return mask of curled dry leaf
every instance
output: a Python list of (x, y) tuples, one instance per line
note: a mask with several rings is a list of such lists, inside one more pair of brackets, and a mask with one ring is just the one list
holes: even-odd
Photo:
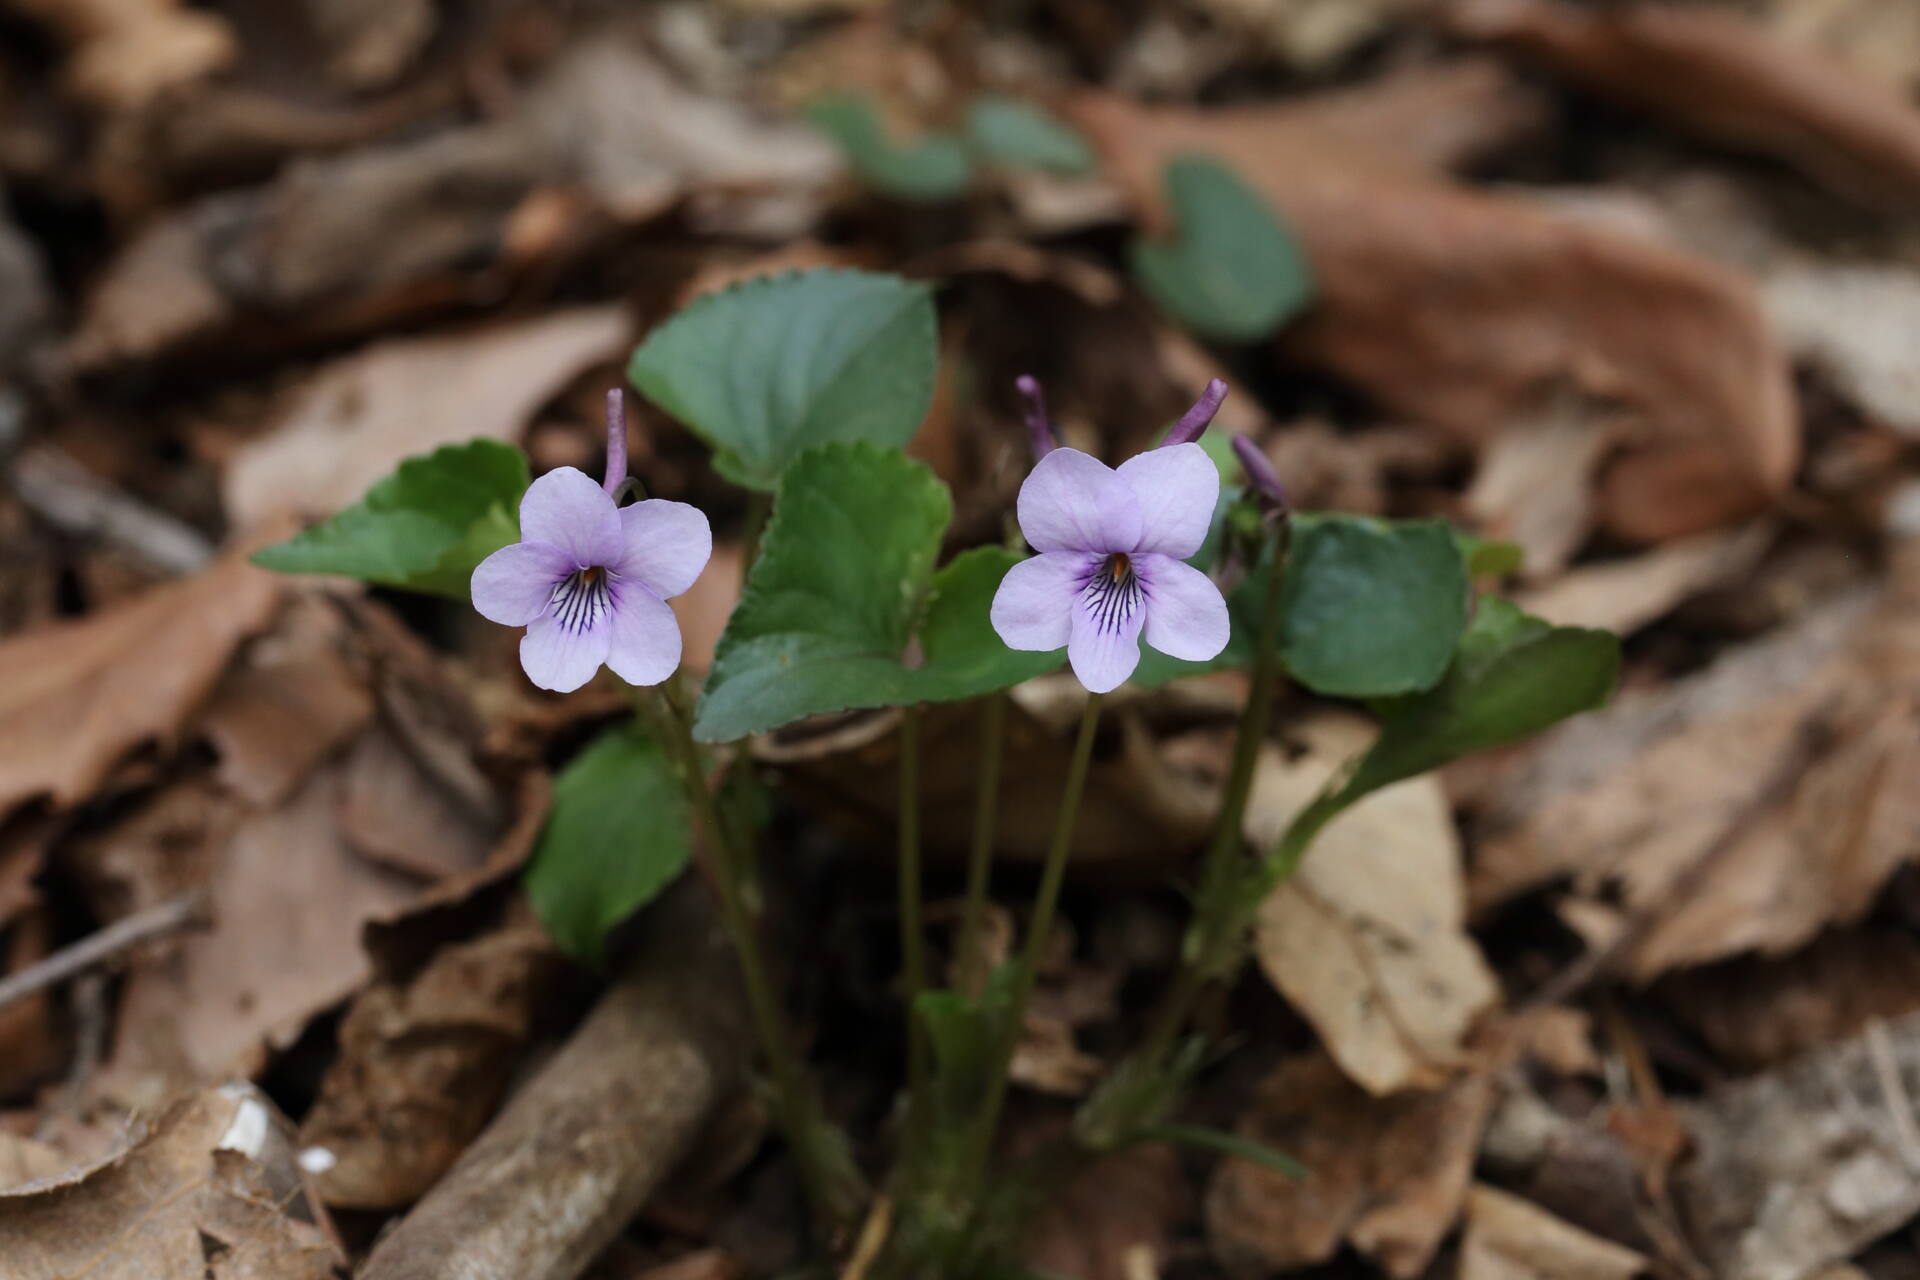
[(585, 368), (615, 355), (630, 332), (627, 320), (618, 306), (569, 310), (456, 335), (394, 339), (326, 365), (292, 393), (266, 435), (242, 448), (229, 464), (222, 489), (226, 510), (236, 527), (252, 527), (276, 515), (326, 516), (356, 501), (405, 458), (476, 437), (515, 440), (535, 410)]
[(1763, 519), (1737, 529), (1707, 532), (1675, 540), (1634, 556), (1576, 567), (1544, 585), (1516, 593), (1516, 600), (1526, 611), (1557, 625), (1602, 628), (1630, 635), (1698, 594), (1744, 580), (1757, 566), (1778, 532), (1772, 521)]
[(1920, 1097), (1920, 1018), (1909, 1016), (1893, 1023), (1874, 1023), (1854, 1038), (1822, 1047), (1774, 1072), (1719, 1087), (1686, 1113), (1696, 1156), (1678, 1172), (1677, 1189), (1716, 1276), (1732, 1280), (1798, 1280), (1849, 1257), (1920, 1211), (1920, 1123), (1914, 1101)]
[(1593, 1235), (1559, 1219), (1526, 1200), (1485, 1185), (1476, 1185), (1468, 1194), (1458, 1280), (1536, 1280), (1548, 1276), (1560, 1280), (1630, 1280), (1645, 1273), (1648, 1260), (1631, 1249)]
[(1162, 1144), (1141, 1144), (1107, 1157), (1090, 1167), (1052, 1196), (1028, 1236), (1023, 1250), (1026, 1264), (1040, 1273), (1068, 1280), (1130, 1280), (1137, 1275), (1161, 1275), (1174, 1231), (1191, 1216), (1191, 1194), (1182, 1173), (1177, 1152)]
[(1643, 416), (1650, 430), (1612, 468), (1602, 492), (1602, 521), (1621, 536), (1653, 541), (1698, 530), (1759, 508), (1788, 484), (1800, 454), (1800, 433), (1786, 361), (1747, 282), (1727, 270), (1677, 251), (1577, 225), (1516, 199), (1474, 193), (1427, 174), (1428, 156), (1364, 139), (1397, 114), (1383, 111), (1363, 136), (1341, 135), (1315, 120), (1313, 103), (1219, 111), (1151, 110), (1111, 97), (1084, 94), (1071, 107), (1149, 222), (1164, 221), (1159, 180), (1164, 161), (1183, 152), (1207, 152), (1230, 164), (1284, 217), (1306, 251), (1315, 277), (1315, 303), (1281, 337), (1286, 353), (1351, 380), (1392, 410), (1478, 440), (1493, 425), (1534, 413), (1545, 396), (1568, 386), (1591, 398), (1623, 402)]
[(164, 1112), (129, 1148), (99, 1164), (0, 1192), (0, 1256), (7, 1260), (9, 1280), (57, 1280), (84, 1274), (90, 1280), (150, 1280), (154, 1277), (235, 1280), (270, 1276), (278, 1280), (333, 1280), (342, 1257), (321, 1209), (307, 1197), (289, 1137), (289, 1127), (262, 1092), (237, 1082), (188, 1096)]
[[(1499, 1003), (1499, 985), (1466, 927), (1460, 841), (1439, 780), (1425, 775), (1369, 795), (1328, 824), (1296, 874), (1274, 890), (1260, 908), (1255, 952), (1264, 974), (1317, 1029), (1329, 1053), (1351, 1079), (1377, 1096), (1444, 1084), (1471, 1061), (1465, 1041), (1475, 1022)], [(1246, 814), (1246, 835), (1258, 847), (1268, 847), (1342, 765), (1365, 748), (1374, 730), (1358, 717), (1333, 712), (1298, 729), (1306, 751), (1293, 761), (1271, 748), (1261, 756)]]
[(1233, 1156), (1220, 1162), (1206, 1197), (1206, 1221), (1213, 1254), (1232, 1276), (1262, 1276), (1327, 1261), (1345, 1240), (1399, 1280), (1421, 1274), (1452, 1227), (1466, 1195), (1474, 1158), (1496, 1091), (1488, 1076), (1469, 1076), (1439, 1093), (1406, 1093), (1380, 1100), (1347, 1081), (1330, 1057), (1316, 1053), (1282, 1062), (1262, 1083), (1236, 1131), (1300, 1161), (1310, 1173), (1300, 1182)]
[(1600, 13), (1552, 0), (1457, 0), (1445, 11), (1452, 29), (1469, 37), (1492, 41), (1600, 93), (1716, 141), (1783, 159), (1842, 195), (1883, 207), (1910, 210), (1920, 205), (1920, 112), (1903, 94), (1837, 59), (1769, 36), (1763, 28), (1722, 6), (1624, 5)]
[(331, 1206), (373, 1210), (398, 1209), (415, 1201), (448, 1169), (493, 1113), (562, 962), (538, 926), (511, 927), (442, 949), (411, 981), (384, 981), (358, 996), (340, 1027), (340, 1050), (301, 1129), (302, 1147), (326, 1149), (333, 1161), (314, 1181), (323, 1200)]
[[(1635, 980), (1752, 950), (1775, 955), (1803, 945), (1828, 924), (1854, 921), (1867, 911), (1889, 875), (1920, 848), (1920, 732), (1920, 542), (1897, 546), (1887, 588), (1871, 606), (1843, 597), (1664, 690), (1625, 694), (1609, 709), (1559, 732), (1504, 783), (1492, 807), (1470, 893), (1479, 909), (1566, 874), (1576, 877), (1575, 913), (1618, 899), (1645, 932), (1620, 960)], [(1758, 794), (1783, 768), (1798, 765), (1778, 795)]]
[(249, 636), (266, 627), (283, 593), (284, 582), (234, 556), (194, 577), (156, 589), (114, 608), (0, 642), (0, 813), (36, 796), (47, 795), (56, 806), (69, 807), (91, 796), (115, 764), (143, 742), (172, 742), (226, 670), (232, 652)]

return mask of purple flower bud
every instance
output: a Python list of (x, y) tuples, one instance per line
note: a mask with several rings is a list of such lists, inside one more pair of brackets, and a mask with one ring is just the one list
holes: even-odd
[(1269, 504), (1276, 509), (1284, 512), (1288, 506), (1286, 494), (1277, 473), (1266, 455), (1250, 437), (1239, 435), (1232, 438), (1232, 448), (1255, 491)]
[(1178, 421), (1162, 442), (1161, 447), (1195, 442), (1212, 422), (1227, 394), (1228, 385), (1223, 379), (1213, 378), (1207, 385), (1200, 396)]
[(1043, 393), (1039, 381), (1031, 375), (1024, 374), (1016, 377), (1016, 387), (1022, 397), (1027, 428), (1036, 462), (1044, 458), (1057, 447), (1057, 437), (1048, 416)]
[(606, 398), (607, 448), (606, 467), (602, 488), (618, 502), (620, 489), (626, 483), (628, 471), (626, 429), (622, 390), (617, 387), (608, 390)]

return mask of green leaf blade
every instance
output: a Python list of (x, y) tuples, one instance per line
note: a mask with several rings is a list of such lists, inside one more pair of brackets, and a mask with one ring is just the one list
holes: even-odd
[(1443, 678), (1466, 623), (1469, 588), (1466, 566), (1451, 527), (1438, 520), (1390, 522), (1344, 515), (1297, 516), (1283, 589), (1282, 655), (1292, 678), (1326, 695), (1369, 698), (1396, 695), (1427, 689)]
[(636, 725), (607, 730), (556, 776), (552, 810), (523, 878), (533, 908), (557, 945), (575, 959), (596, 967), (601, 961), (607, 932), (652, 900), (681, 874), (691, 858), (689, 819), (684, 795), (666, 750)]
[(1143, 289), (1178, 322), (1203, 338), (1232, 343), (1251, 343), (1266, 338), (1307, 305), (1314, 291), (1308, 260), (1287, 228), (1256, 192), (1226, 166), (1204, 154), (1174, 156), (1163, 169), (1163, 185), (1179, 231), (1164, 240), (1135, 239), (1129, 249), (1132, 268)]
[(987, 93), (972, 100), (967, 111), (967, 134), (972, 145), (990, 160), (1007, 165), (1034, 169), (1067, 177), (1089, 176), (1097, 167), (1093, 149), (1079, 132), (1039, 107), (1019, 98)]
[(891, 138), (871, 100), (864, 94), (847, 91), (828, 94), (810, 103), (805, 112), (808, 120), (836, 143), (855, 172), (874, 189), (899, 199), (919, 203), (940, 203), (964, 194), (972, 179), (972, 160), (960, 139), (935, 132), (910, 141)]
[(471, 573), (481, 559), (518, 538), (518, 502), (531, 481), (526, 458), (516, 447), (484, 439), (449, 446), (403, 461), (393, 473), (374, 485), (362, 501), (282, 542), (255, 552), (253, 562), (278, 572), (331, 574), (462, 599), (467, 598)]
[(899, 448), (914, 436), (931, 405), (937, 357), (935, 316), (929, 287), (892, 276), (834, 267), (756, 278), (697, 299), (653, 330), (629, 360), (628, 377), (636, 388), (712, 446), (720, 471), (747, 487), (770, 490), (798, 454), (822, 443), (860, 441)]

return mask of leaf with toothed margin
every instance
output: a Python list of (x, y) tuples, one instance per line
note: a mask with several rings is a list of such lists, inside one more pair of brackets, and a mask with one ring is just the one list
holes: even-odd
[(282, 542), (255, 551), (252, 562), (277, 572), (337, 575), (466, 600), (473, 568), (490, 553), (518, 539), (518, 506), (530, 482), (527, 460), (518, 448), (482, 438), (402, 461), (392, 474), (375, 484), (360, 502)]
[(1000, 547), (979, 548), (963, 553), (936, 573), (933, 567), (952, 511), (947, 489), (924, 464), (870, 444), (832, 444), (808, 451), (793, 463), (780, 485), (760, 553), (721, 640), (696, 714), (695, 735), (705, 742), (728, 741), (822, 713), (968, 698), (1006, 687), (1058, 666), (1060, 655), (1010, 651), (990, 628), (989, 607), (1002, 575), (1020, 557)]
[(863, 441), (899, 448), (914, 436), (931, 405), (937, 359), (935, 316), (929, 286), (882, 274), (828, 267), (756, 278), (694, 300), (652, 331), (631, 357), (627, 374), (637, 389), (714, 448), (716, 469), (744, 486), (770, 491), (793, 459), (808, 448), (835, 441)]

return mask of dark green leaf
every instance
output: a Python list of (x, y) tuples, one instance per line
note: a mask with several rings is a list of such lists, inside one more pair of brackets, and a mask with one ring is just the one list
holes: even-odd
[(684, 794), (665, 749), (635, 725), (605, 731), (556, 776), (551, 813), (525, 874), (525, 887), (533, 907), (557, 945), (583, 963), (599, 964), (606, 932), (652, 900), (680, 874), (690, 859), (689, 819)]
[(875, 189), (903, 200), (932, 203), (953, 199), (965, 191), (971, 180), (972, 164), (963, 142), (946, 134), (928, 134), (908, 142), (892, 138), (869, 98), (857, 92), (836, 92), (816, 100), (807, 107), (807, 119), (837, 142), (854, 171)]
[(1427, 689), (1442, 678), (1466, 622), (1469, 587), (1465, 566), (1450, 526), (1441, 521), (1385, 521), (1345, 515), (1296, 516), (1283, 593), (1282, 654), (1291, 677), (1319, 693), (1347, 697), (1379, 697)]
[(1310, 1170), (1298, 1162), (1256, 1141), (1227, 1132), (1200, 1126), (1181, 1124), (1163, 1124), (1143, 1130), (1140, 1135), (1143, 1140), (1159, 1141), (1212, 1151), (1246, 1160), (1270, 1171), (1295, 1180), (1303, 1180), (1310, 1176)]
[(698, 299), (652, 331), (630, 360), (629, 377), (637, 388), (716, 449), (715, 466), (746, 487), (772, 489), (793, 459), (807, 448), (832, 441), (867, 441), (897, 448), (913, 437), (931, 404), (937, 355), (934, 311), (928, 286), (887, 275), (840, 269), (821, 269), (755, 279)]
[(1311, 269), (1292, 235), (1258, 195), (1230, 169), (1206, 155), (1182, 155), (1169, 160), (1163, 172), (1167, 201), (1177, 223), (1177, 234), (1166, 240), (1135, 239), (1131, 247), (1131, 265), (1144, 290), (1178, 322), (1205, 338), (1246, 344), (1265, 338), (1308, 303), (1312, 293)]
[(252, 556), (255, 563), (279, 572), (336, 574), (386, 585), (466, 599), (473, 568), (490, 553), (518, 539), (518, 505), (530, 481), (526, 458), (517, 448), (492, 440), (475, 440), (409, 459), (369, 490), (364, 500), (283, 542), (261, 549)]
[(1498, 597), (1482, 598), (1443, 681), (1426, 692), (1380, 703), (1383, 730), (1341, 794), (1345, 801), (1467, 755), (1518, 740), (1576, 714), (1604, 705), (1616, 682), (1620, 657), (1618, 637), (1606, 631), (1550, 625)]
[(1030, 102), (1002, 95), (981, 95), (969, 105), (967, 117), (968, 136), (973, 146), (990, 160), (1004, 164), (1031, 168), (1066, 176), (1084, 176), (1094, 171), (1096, 161), (1092, 148), (1078, 132)]
[(913, 1011), (927, 1035), (932, 1057), (932, 1131), (953, 1140), (963, 1139), (975, 1120), (997, 1072), (1005, 1066), (1000, 1056), (1011, 1010), (1015, 965), (1011, 962), (994, 970), (978, 999), (950, 990), (925, 990), (916, 997)]
[[(828, 445), (801, 456), (782, 480), (757, 562), (720, 642), (699, 708), (694, 732), (704, 741), (726, 741), (824, 712), (966, 698), (1008, 686), (1057, 666), (1059, 656), (1010, 651), (991, 630), (987, 607), (1013, 554), (991, 547), (965, 553), (937, 575), (932, 569), (952, 508), (944, 485), (921, 463), (869, 445)], [(922, 663), (908, 666), (911, 641), (918, 638)]]

